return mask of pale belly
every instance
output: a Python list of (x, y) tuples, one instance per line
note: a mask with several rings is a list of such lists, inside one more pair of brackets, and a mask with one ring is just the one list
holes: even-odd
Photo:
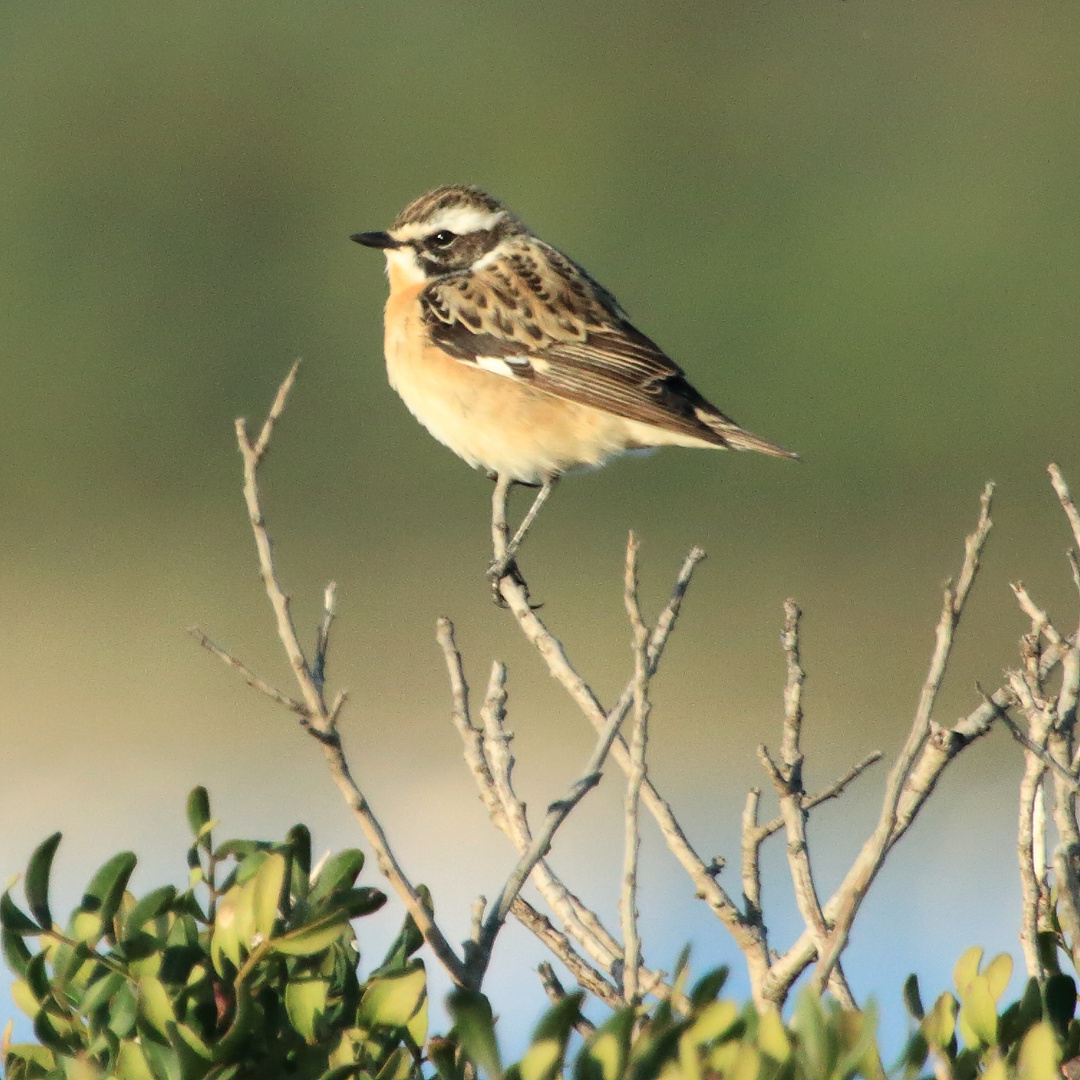
[(420, 286), (401, 290), (387, 303), (385, 349), (389, 382), (424, 428), (470, 465), (526, 483), (537, 483), (568, 471), (598, 467), (617, 455), (686, 440), (667, 432), (525, 386), (508, 377), (495, 374), (454, 359), (427, 345), (416, 299)]

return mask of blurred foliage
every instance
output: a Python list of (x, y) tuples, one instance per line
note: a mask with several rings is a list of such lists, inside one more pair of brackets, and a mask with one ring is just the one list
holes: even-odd
[[(583, 992), (565, 995), (541, 1020), (521, 1060), (504, 1068), (491, 1004), (482, 993), (458, 989), (447, 1000), (453, 1026), (447, 1036), (428, 1037), (426, 971), (415, 954), (423, 940), (409, 918), (383, 961), (363, 982), (356, 973), (361, 955), (350, 922), (381, 907), (384, 894), (355, 884), (365, 859), (357, 849), (339, 852), (312, 869), (310, 834), (299, 824), (280, 843), (246, 840), (211, 841), (215, 827), (205, 789), (196, 787), (188, 798), (188, 818), (194, 839), (186, 854), (190, 880), (184, 893), (167, 884), (136, 898), (127, 887), (137, 859), (128, 851), (114, 856), (95, 874), (63, 930), (54, 922), (49, 903), (49, 875), (61, 835), (53, 834), (34, 851), (22, 880), (26, 911), (5, 891), (0, 901), (4, 960), (17, 976), (12, 996), (33, 1022), (37, 1043), (10, 1044), (10, 1024), (0, 1054), (7, 1080), (225, 1080), (236, 1077), (390, 1080), (555, 1080), (572, 1073), (575, 1080), (849, 1080), (883, 1080), (874, 1009), (847, 1011), (805, 989), (789, 1017), (721, 997), (727, 969), (716, 969), (687, 986), (688, 951), (679, 959), (670, 996), (653, 1005), (619, 1008), (598, 1029), (582, 1015)], [(959, 1080), (1054, 1080), (1062, 1063), (1080, 1053), (1076, 983), (1056, 970), (1043, 986), (1031, 979), (1019, 1001), (1000, 1008), (1013, 963), (1003, 954), (982, 968), (982, 949), (973, 947), (959, 960), (954, 973), (955, 993), (944, 993), (925, 1011), (915, 975), (904, 986), (904, 1002), (915, 1026), (894, 1074), (907, 1080), (932, 1072)]]
[[(412, 956), (423, 940), (408, 920), (383, 963), (364, 983), (357, 976), (360, 953), (349, 921), (380, 909), (386, 898), (379, 890), (354, 885), (365, 859), (358, 849), (341, 851), (312, 870), (310, 832), (298, 824), (281, 843), (233, 839), (215, 845), (207, 791), (196, 787), (188, 799), (188, 817), (195, 840), (188, 850), (189, 884), (185, 892), (167, 884), (137, 898), (127, 888), (137, 858), (128, 851), (112, 857), (96, 873), (64, 928), (54, 923), (49, 904), (49, 877), (60, 834), (51, 835), (32, 855), (22, 882), (28, 913), (18, 907), (7, 890), (0, 901), (4, 959), (17, 977), (11, 992), (18, 1006), (32, 1018), (38, 1045), (8, 1045), (3, 1057), (9, 1079), (116, 1077), (120, 1080), (172, 1080), (248, 1076), (301, 1078), (367, 1072), (393, 1078), (407, 1072), (427, 1034), (426, 978), (422, 962)], [(37, 938), (41, 951), (32, 951), (26, 942)]]

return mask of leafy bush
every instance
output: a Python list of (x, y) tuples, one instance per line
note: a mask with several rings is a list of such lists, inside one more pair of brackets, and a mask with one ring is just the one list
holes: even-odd
[[(389, 1078), (408, 1075), (426, 1037), (426, 987), (423, 963), (411, 957), (423, 940), (408, 921), (383, 963), (363, 985), (357, 977), (359, 953), (349, 921), (380, 909), (386, 898), (379, 890), (354, 885), (365, 860), (360, 850), (341, 851), (312, 872), (310, 835), (304, 826), (295, 826), (281, 843), (231, 839), (214, 847), (207, 791), (197, 787), (188, 798), (188, 818), (195, 838), (187, 854), (189, 885), (184, 893), (167, 884), (137, 899), (126, 889), (137, 859), (130, 851), (114, 856), (95, 874), (63, 931), (52, 921), (48, 879), (61, 834), (50, 836), (31, 856), (23, 884), (29, 915), (5, 892), (0, 902), (4, 959), (17, 977), (12, 991), (17, 1004), (33, 1019), (38, 1044), (10, 1045), (3, 1054), (10, 1079), (118, 1077), (122, 1080), (172, 1080), (245, 1076), (302, 1078), (368, 1072)], [(33, 952), (27, 942), (36, 938), (41, 951)]]
[[(33, 1020), (37, 1043), (4, 1045), (2, 1057), (8, 1080), (226, 1080), (234, 1077), (389, 1080), (555, 1080), (571, 1070), (576, 1080), (883, 1080), (874, 1012), (854, 1012), (804, 990), (787, 1023), (773, 1005), (761, 1011), (720, 997), (727, 970), (712, 971), (687, 990), (685, 958), (677, 967), (670, 996), (654, 1005), (621, 1008), (596, 1030), (582, 1015), (583, 993), (566, 994), (542, 1019), (523, 1058), (507, 1068), (502, 1064), (491, 1006), (481, 993), (457, 989), (447, 1001), (455, 1025), (446, 1037), (427, 1038), (426, 972), (416, 953), (423, 939), (409, 918), (382, 963), (364, 982), (357, 974), (360, 955), (350, 921), (381, 908), (383, 893), (355, 884), (365, 859), (359, 850), (341, 851), (313, 870), (309, 830), (296, 825), (281, 843), (235, 839), (215, 845), (206, 790), (196, 787), (187, 800), (193, 842), (187, 853), (189, 888), (160, 887), (137, 899), (126, 889), (137, 859), (128, 851), (113, 857), (95, 874), (63, 931), (52, 922), (48, 878), (61, 835), (50, 836), (32, 855), (23, 882), (26, 911), (5, 891), (0, 901), (3, 955), (15, 975), (14, 1000)], [(952, 1080), (1054, 1080), (1080, 1049), (1074, 981), (1057, 971), (1042, 986), (1032, 979), (1020, 1000), (998, 1010), (1011, 973), (1011, 959), (1000, 955), (980, 970), (982, 950), (971, 949), (959, 960), (954, 977), (957, 994), (943, 993), (926, 1012), (913, 975), (903, 993), (915, 1027), (894, 1073), (906, 1080), (931, 1073)]]

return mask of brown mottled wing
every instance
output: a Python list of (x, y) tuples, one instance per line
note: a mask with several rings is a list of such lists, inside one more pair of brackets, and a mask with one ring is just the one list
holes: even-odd
[(480, 270), (448, 275), (429, 286), (421, 295), (425, 321), (433, 341), (462, 362), (476, 363), (485, 359), (503, 361), (507, 375), (543, 391), (634, 420), (724, 446), (730, 440), (703, 420), (700, 413), (739, 432), (736, 425), (712, 406), (689, 384), (681, 370), (658, 346), (632, 326), (614, 298), (568, 258), (532, 237), (522, 237), (494, 262)]

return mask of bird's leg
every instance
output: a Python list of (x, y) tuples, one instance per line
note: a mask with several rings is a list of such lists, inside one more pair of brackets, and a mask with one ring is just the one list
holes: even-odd
[(544, 478), (541, 487), (528, 511), (520, 524), (507, 548), (507, 558), (513, 559), (539, 512), (550, 496), (558, 480), (558, 475)]
[(525, 584), (516, 565), (516, 554), (540, 510), (549, 497), (559, 477), (546, 477), (531, 506), (511, 539), (507, 522), (507, 504), (509, 492), (515, 481), (498, 475), (492, 505), (492, 531), (494, 559), (487, 572), (498, 602), (500, 598), (499, 583), (505, 576), (511, 575), (521, 586)]
[(495, 560), (489, 573), (506, 560), (509, 538), (509, 529), (507, 523), (507, 505), (509, 493), (515, 481), (503, 474), (497, 474), (495, 478), (495, 484), (492, 501), (492, 538)]

